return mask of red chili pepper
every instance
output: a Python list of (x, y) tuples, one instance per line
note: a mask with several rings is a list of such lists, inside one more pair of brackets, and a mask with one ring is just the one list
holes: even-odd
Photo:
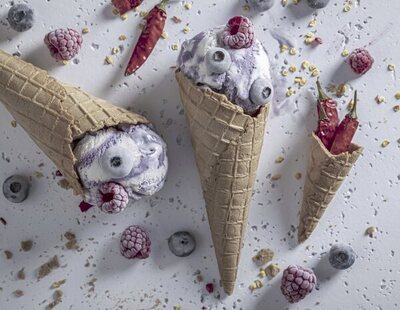
[(357, 98), (357, 91), (355, 91), (354, 96), (354, 104), (351, 110), (345, 117), (340, 124), (336, 130), (335, 136), (330, 152), (335, 155), (345, 152), (349, 151), (351, 144), (353, 138), (357, 130), (359, 123), (356, 112)]
[(112, 3), (121, 15), (138, 6), (144, 1), (142, 0), (112, 0)]
[(146, 25), (141, 34), (135, 47), (127, 68), (125, 74), (127, 76), (133, 73), (141, 67), (147, 59), (151, 53), (162, 34), (167, 16), (165, 7), (166, 5), (166, 0), (164, 0), (152, 9), (146, 17)]
[(315, 133), (320, 139), (327, 149), (330, 150), (332, 144), (334, 139), (335, 132), (339, 122), (338, 112), (336, 108), (336, 102), (332, 99), (327, 96), (324, 92), (318, 79), (317, 81), (317, 85), (319, 96), (317, 103), (317, 107), (319, 118), (318, 123), (318, 127)]

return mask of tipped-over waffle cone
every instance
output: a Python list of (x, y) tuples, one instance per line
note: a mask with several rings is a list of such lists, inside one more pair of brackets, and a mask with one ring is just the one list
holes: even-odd
[(0, 100), (11, 114), (40, 148), (54, 163), (62, 173), (75, 193), (84, 196), (84, 190), (75, 169), (76, 158), (73, 153), (73, 143), (89, 132), (93, 133), (103, 128), (123, 124), (149, 123), (144, 117), (113, 105), (103, 100), (88, 94), (75, 87), (62, 84), (50, 76), (47, 72), (8, 54), (0, 49)]
[(338, 155), (332, 155), (326, 148), (316, 135), (312, 132), (312, 137), (311, 150), (305, 182), (303, 201), (300, 213), (300, 217), (298, 229), (298, 242), (303, 242), (309, 237), (318, 224), (318, 223), (332, 199), (354, 164), (357, 160), (362, 152), (363, 148), (355, 144), (351, 144), (349, 152), (345, 152)]
[(243, 245), (253, 187), (263, 141), (265, 125), (269, 107), (263, 107), (255, 118), (243, 113), (242, 108), (228, 101), (225, 95), (214, 92), (210, 89), (196, 86), (180, 72), (176, 71), (176, 78), (179, 84), (181, 97), (189, 125), (197, 164), (199, 172), (211, 231), (220, 274), (224, 289), (227, 294), (232, 294), (236, 280), (241, 249)]

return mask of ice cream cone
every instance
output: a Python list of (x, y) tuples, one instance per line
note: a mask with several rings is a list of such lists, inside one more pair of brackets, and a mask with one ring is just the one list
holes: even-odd
[(298, 240), (301, 244), (309, 237), (318, 224), (323, 214), (352, 167), (362, 152), (363, 148), (355, 144), (351, 144), (350, 151), (337, 155), (332, 155), (326, 148), (316, 135), (312, 133), (311, 153), (308, 165), (308, 169), (305, 181), (303, 201), (300, 213), (300, 218), (298, 230)]
[(144, 117), (115, 106), (108, 102), (88, 94), (75, 87), (63, 84), (54, 79), (46, 72), (18, 58), (11, 56), (0, 49), (0, 101), (46, 155), (54, 162), (76, 194), (83, 196), (85, 192), (75, 170), (76, 159), (73, 153), (73, 143), (89, 132), (95, 132), (105, 127), (109, 127), (124, 123), (128, 124), (149, 123)]
[(189, 125), (197, 164), (200, 176), (207, 212), (210, 227), (222, 283), (225, 291), (228, 295), (232, 294), (237, 276), (240, 254), (244, 239), (253, 187), (264, 136), (264, 131), (269, 107), (262, 107), (256, 118), (244, 114), (242, 108), (228, 101), (225, 95), (215, 93), (211, 89), (196, 86), (180, 72), (176, 71), (176, 78), (179, 84), (181, 98)]

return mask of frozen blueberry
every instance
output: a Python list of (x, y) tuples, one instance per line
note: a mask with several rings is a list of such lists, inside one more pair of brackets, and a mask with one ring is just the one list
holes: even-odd
[(8, 13), (7, 19), (12, 29), (13, 29), (18, 32), (23, 32), (28, 30), (33, 26), (34, 18), (33, 10), (25, 4), (16, 4), (11, 7)]
[(352, 266), (354, 264), (355, 260), (355, 252), (350, 246), (341, 244), (337, 244), (331, 247), (329, 254), (329, 261), (333, 268), (344, 270)]
[(195, 250), (196, 246), (196, 242), (193, 236), (188, 232), (184, 231), (179, 231), (181, 232), (176, 232), (168, 238), (168, 245), (171, 252), (175, 255), (179, 257), (185, 257), (189, 255)]
[(104, 171), (108, 172), (111, 177), (115, 178), (122, 178), (128, 175), (131, 171), (137, 160), (137, 159), (131, 156), (129, 152), (126, 147), (115, 145), (106, 150), (104, 154), (101, 158), (101, 164), (104, 170)]
[(23, 202), (28, 196), (30, 187), (28, 179), (26, 177), (18, 175), (14, 175), (9, 177), (4, 181), (3, 186), (3, 193), (6, 199), (10, 201), (10, 202), (17, 203)]
[(268, 10), (274, 5), (275, 1), (276, 0), (249, 0), (249, 3), (252, 7), (258, 11), (264, 11)]
[(221, 48), (212, 48), (212, 49), (208, 51), (205, 58), (205, 62), (208, 69), (210, 73), (215, 73), (220, 74), (226, 72), (229, 68), (232, 62), (229, 54), (225, 49)]
[(320, 9), (326, 7), (330, 1), (331, 0), (307, 0), (308, 6), (314, 9)]
[(260, 78), (258, 78), (258, 79), (254, 81), (250, 89), (250, 99), (252, 103), (258, 106), (264, 105), (271, 101), (272, 93), (272, 86), (270, 81), (266, 79)]

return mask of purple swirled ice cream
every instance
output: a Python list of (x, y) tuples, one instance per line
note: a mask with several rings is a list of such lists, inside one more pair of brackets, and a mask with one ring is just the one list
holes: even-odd
[(205, 32), (200, 33), (191, 39), (184, 42), (178, 60), (178, 66), (185, 76), (200, 86), (207, 86), (219, 93), (225, 94), (229, 101), (243, 108), (244, 112), (248, 114), (253, 114), (257, 112), (260, 106), (268, 104), (272, 100), (273, 90), (268, 55), (260, 41), (254, 38), (253, 25), (246, 17), (237, 16), (230, 19), (227, 25), (215, 27)]
[(89, 190), (85, 202), (99, 207), (103, 211), (107, 213), (117, 213), (123, 210), (127, 205), (129, 200), (136, 201), (144, 197), (152, 195), (161, 189), (165, 181), (168, 168), (168, 161), (166, 153), (166, 144), (155, 132), (145, 125), (121, 125), (116, 128), (103, 129), (93, 134), (89, 134), (77, 143), (74, 149), (74, 153), (77, 159), (76, 168), (83, 186)]

